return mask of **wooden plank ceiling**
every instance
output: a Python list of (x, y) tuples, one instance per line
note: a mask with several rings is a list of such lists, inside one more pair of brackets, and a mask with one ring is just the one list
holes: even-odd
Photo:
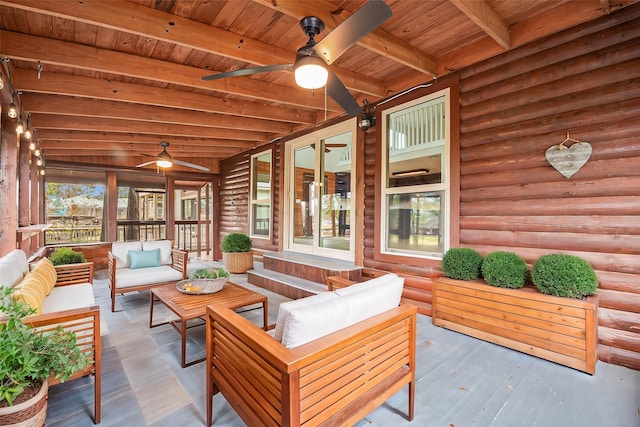
[[(312, 91), (296, 87), (292, 73), (283, 71), (214, 81), (201, 81), (203, 75), (262, 65), (293, 63), (297, 50), (307, 42), (298, 21), (309, 14), (321, 18), (327, 25), (319, 40), (363, 5), (366, 0), (225, 0), (206, 1), (184, 0), (134, 0), (130, 1), (74, 0), (0, 0), (0, 51), (5, 79), (10, 66), (16, 104), (21, 105), (24, 120), (28, 114), (46, 161), (58, 160), (131, 167), (150, 159), (139, 154), (158, 154), (160, 141), (170, 142), (169, 152), (177, 159), (206, 166), (216, 173), (221, 159), (343, 114), (339, 106), (321, 90)], [(484, 0), (386, 0), (394, 15), (330, 66), (360, 104), (365, 98), (371, 103), (532, 41), (594, 19), (639, 0)], [(10, 84), (5, 85), (2, 108), (10, 97)]]

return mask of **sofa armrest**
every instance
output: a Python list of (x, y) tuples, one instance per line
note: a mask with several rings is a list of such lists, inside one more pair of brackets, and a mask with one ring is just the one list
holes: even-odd
[(62, 265), (55, 266), (57, 277), (55, 286), (62, 286), (83, 283), (89, 283), (93, 284), (94, 270), (94, 262), (84, 262), (86, 263), (81, 263)]
[(76, 378), (92, 373), (94, 374), (99, 373), (101, 354), (100, 317), (100, 310), (98, 305), (93, 306), (73, 309), (31, 316), (25, 318), (24, 322), (45, 333), (52, 331), (59, 326), (68, 331), (73, 331), (76, 335), (77, 344), (81, 351), (90, 355), (92, 360), (91, 364), (85, 370), (74, 373), (71, 378)]
[(338, 276), (330, 276), (326, 278), (327, 287), (329, 292), (339, 289), (344, 288), (356, 283), (357, 282)]
[(187, 278), (187, 270), (188, 256), (188, 252), (182, 250), (176, 249), (172, 249), (172, 268), (182, 273), (183, 280)]

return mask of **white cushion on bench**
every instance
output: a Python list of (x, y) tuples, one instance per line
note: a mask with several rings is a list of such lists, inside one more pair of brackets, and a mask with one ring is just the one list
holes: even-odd
[(139, 251), (142, 250), (142, 244), (139, 240), (135, 242), (116, 242), (112, 243), (112, 247), (111, 251), (116, 260), (116, 268), (128, 268), (130, 265), (128, 254), (129, 250)]
[(89, 307), (95, 305), (95, 300), (93, 290), (93, 286), (89, 283), (78, 284), (54, 287), (49, 295), (45, 298), (41, 314), (73, 309)]
[(172, 264), (172, 248), (170, 240), (162, 240), (158, 241), (146, 241), (142, 242), (142, 250), (145, 251), (149, 250), (160, 249), (160, 264), (167, 265)]
[(13, 287), (23, 279), (25, 274), (29, 271), (29, 267), (26, 255), (22, 250), (15, 249), (11, 252), (0, 259), (0, 287)]
[[(394, 274), (389, 274), (379, 278), (341, 289), (341, 293), (335, 291), (339, 298), (326, 298), (319, 302), (294, 308), (285, 319), (281, 342), (288, 348), (294, 348), (349, 326), (393, 308), (399, 305), (403, 288), (404, 279)], [(346, 290), (356, 286), (354, 290)]]
[(136, 269), (122, 268), (118, 268), (116, 272), (117, 279), (116, 284), (117, 289), (135, 286), (148, 285), (165, 282), (182, 280), (182, 273), (167, 265), (160, 265), (162, 266)]

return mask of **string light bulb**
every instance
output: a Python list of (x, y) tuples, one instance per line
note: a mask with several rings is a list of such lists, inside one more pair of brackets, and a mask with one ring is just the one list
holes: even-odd
[(34, 154), (36, 157), (40, 157), (41, 153), (39, 149), (36, 148), (34, 152)]
[(4, 83), (3, 76), (2, 72), (0, 72), (0, 90), (4, 89)]
[(30, 151), (34, 151), (36, 148), (36, 143), (33, 141), (31, 141), (28, 146)]
[(21, 118), (17, 123), (16, 128), (16, 132), (18, 135), (22, 135), (24, 133), (25, 127), (24, 123)]
[(17, 118), (18, 116), (17, 108), (14, 102), (11, 102), (11, 103), (7, 112), (8, 116), (13, 119)]

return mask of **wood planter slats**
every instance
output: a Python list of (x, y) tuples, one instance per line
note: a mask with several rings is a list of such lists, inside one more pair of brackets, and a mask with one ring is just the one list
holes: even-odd
[(593, 296), (581, 300), (544, 295), (533, 288), (513, 289), (497, 288), (480, 281), (464, 281), (441, 277), (435, 280), (433, 288), (433, 305), (432, 320), (433, 324), (583, 371), (591, 374), (595, 373), (597, 342), (597, 316), (598, 296)]

